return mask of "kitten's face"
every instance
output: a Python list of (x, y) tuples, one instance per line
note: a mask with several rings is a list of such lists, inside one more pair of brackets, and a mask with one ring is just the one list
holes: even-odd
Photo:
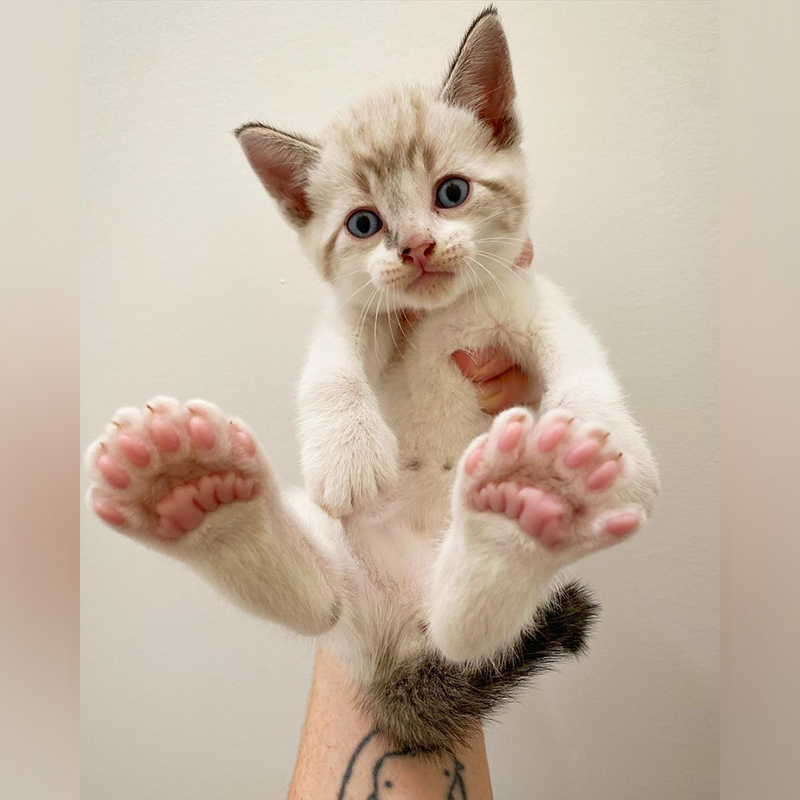
[(494, 273), (508, 269), (522, 246), (526, 206), (523, 162), (518, 148), (497, 149), (489, 128), (465, 109), (449, 105), (424, 89), (405, 87), (387, 92), (359, 104), (325, 134), (318, 163), (311, 172), (307, 192), (314, 213), (302, 236), (326, 279), (331, 282), (344, 301), (376, 310), (429, 309), (445, 306), (464, 293), (475, 290)]
[(255, 122), (236, 131), (251, 165), (290, 223), (300, 231), (302, 240), (322, 272), (347, 303), (376, 312), (398, 309), (431, 309), (447, 305), (468, 291), (477, 291), (513, 265), (525, 242), (526, 200), (523, 163), (519, 145), (519, 128), (513, 106), (515, 91), (507, 43), (495, 8), (484, 9), (469, 28), (439, 92), (410, 87), (397, 88), (362, 102), (327, 131), (320, 144)]

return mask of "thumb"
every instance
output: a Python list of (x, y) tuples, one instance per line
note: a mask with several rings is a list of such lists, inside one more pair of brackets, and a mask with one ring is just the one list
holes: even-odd
[(487, 414), (495, 414), (517, 405), (523, 404), (527, 398), (529, 382), (528, 377), (519, 366), (514, 366), (497, 377), (477, 384), (478, 399), (481, 409)]

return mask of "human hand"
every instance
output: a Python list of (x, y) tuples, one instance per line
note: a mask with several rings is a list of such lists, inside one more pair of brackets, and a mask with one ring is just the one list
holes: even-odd
[(497, 414), (511, 407), (524, 404), (528, 394), (529, 379), (525, 372), (503, 350), (491, 347), (473, 352), (459, 350), (452, 354), (452, 358), (464, 376), (475, 384), (481, 409), (488, 414)]

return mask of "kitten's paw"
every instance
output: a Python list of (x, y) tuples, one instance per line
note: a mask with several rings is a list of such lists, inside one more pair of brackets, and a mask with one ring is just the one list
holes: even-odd
[(642, 510), (621, 504), (615, 491), (628, 477), (633, 468), (631, 460), (615, 446), (613, 436), (600, 424), (583, 422), (563, 408), (545, 414), (535, 425), (533, 415), (525, 409), (515, 407), (498, 416), (489, 433), (475, 440), (465, 453), (459, 473), (459, 490), (466, 507), (475, 511), (499, 513), (517, 521), (521, 529), (550, 550), (571, 556), (568, 560), (615, 543), (637, 529), (644, 520)]
[(313, 500), (333, 518), (342, 518), (367, 507), (384, 491), (392, 487), (397, 479), (398, 446), (395, 435), (382, 420), (374, 420), (369, 424), (359, 422), (334, 433), (303, 455), (307, 483)]
[(89, 492), (89, 505), (106, 523), (125, 532), (163, 540), (177, 540), (196, 528), (218, 508), (231, 503), (250, 501), (270, 487), (270, 475), (253, 437), (242, 422), (226, 418), (216, 407), (201, 400), (183, 405), (169, 398), (155, 398), (143, 409), (123, 408), (116, 413), (104, 436), (92, 444), (87, 452), (87, 463), (95, 481)]

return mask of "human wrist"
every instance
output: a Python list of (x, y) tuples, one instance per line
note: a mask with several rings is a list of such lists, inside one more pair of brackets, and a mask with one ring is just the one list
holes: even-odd
[(491, 800), (492, 796), (482, 731), (478, 732), (468, 743), (455, 751), (429, 756), (418, 756), (396, 751), (383, 736), (375, 732), (372, 722), (357, 706), (355, 691), (344, 668), (330, 652), (318, 648), (306, 718), (288, 800), (315, 800), (320, 797), (335, 797), (339, 800), (360, 800), (373, 796), (379, 800), (466, 800)]

